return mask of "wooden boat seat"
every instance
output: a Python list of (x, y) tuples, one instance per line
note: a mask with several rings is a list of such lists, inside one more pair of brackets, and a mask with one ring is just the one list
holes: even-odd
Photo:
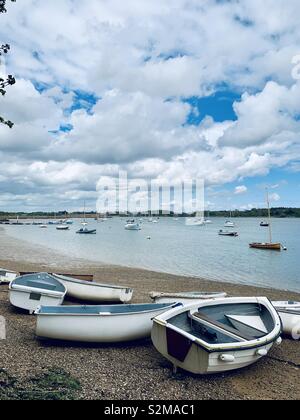
[(205, 321), (219, 328), (232, 334), (233, 334), (241, 339), (248, 341), (251, 341), (255, 338), (251, 336), (244, 333), (242, 333), (234, 328), (214, 320), (208, 317), (204, 314), (200, 312), (197, 312), (193, 314), (193, 319), (194, 317), (202, 321)]

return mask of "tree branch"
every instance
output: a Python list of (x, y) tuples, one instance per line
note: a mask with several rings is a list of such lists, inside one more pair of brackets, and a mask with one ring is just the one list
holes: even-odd
[[(5, 88), (10, 85), (14, 85), (16, 82), (15, 78), (11, 75), (8, 75), (7, 79), (4, 79), (0, 77), (0, 95), (4, 96), (6, 92)], [(9, 44), (4, 44), (0, 46), (0, 56), (9, 52), (10, 48)], [(6, 125), (10, 128), (12, 128), (14, 124), (9, 120), (5, 120), (4, 118), (0, 116), (0, 124), (2, 124)], [(0, 13), (5, 13), (7, 12), (6, 5), (6, 1), (8, 0), (0, 0)], [(10, 1), (14, 2), (17, 0), (11, 0)]]
[[(7, 10), (5, 6), (6, 6), (6, 1), (8, 0), (0, 0), (0, 13), (6, 13), (7, 11)], [(12, 0), (10, 1), (14, 2), (17, 0)]]

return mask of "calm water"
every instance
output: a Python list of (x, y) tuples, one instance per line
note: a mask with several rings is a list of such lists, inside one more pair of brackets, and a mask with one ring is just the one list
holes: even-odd
[[(235, 219), (240, 236), (236, 238), (218, 236), (218, 230), (223, 227), (225, 219), (213, 219), (213, 224), (202, 227), (189, 227), (185, 225), (184, 219), (176, 221), (170, 218), (162, 218), (158, 224), (154, 224), (144, 221), (142, 231), (137, 232), (124, 230), (125, 219), (115, 218), (104, 222), (90, 221), (89, 226), (97, 228), (97, 235), (76, 235), (75, 231), (80, 227), (79, 220), (75, 222), (70, 231), (62, 232), (57, 231), (54, 226), (49, 226), (47, 230), (41, 229), (37, 226), (6, 226), (6, 232), (13, 237), (49, 247), (73, 257), (78, 257), (104, 263), (136, 267), (177, 274), (208, 278), (217, 280), (279, 288), (300, 292), (299, 260), (300, 256), (300, 219), (275, 219), (273, 223), (274, 242), (280, 241), (288, 248), (287, 252), (277, 252), (254, 250), (249, 249), (249, 243), (255, 241), (267, 241), (268, 229), (259, 227), (260, 219)], [(147, 236), (151, 236), (151, 240), (147, 240)]]

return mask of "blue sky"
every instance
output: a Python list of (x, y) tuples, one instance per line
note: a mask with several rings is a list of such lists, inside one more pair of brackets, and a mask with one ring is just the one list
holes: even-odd
[(80, 208), (84, 200), (94, 209), (98, 200), (97, 186), (98, 180), (115, 178), (120, 171), (127, 171), (129, 178), (173, 184), (185, 179), (205, 179), (207, 207), (218, 209), (236, 207), (243, 209), (263, 205), (265, 186), (269, 187), (273, 206), (299, 206), (300, 170), (300, 81), (300, 51), (299, 6), (296, 0), (272, 2), (272, 6), (258, 0), (246, 0), (242, 3), (205, 0), (200, 8), (197, 0), (167, 0), (163, 4), (158, 0), (127, 0), (126, 5), (116, 0), (90, 0), (88, 7), (79, 0), (54, 0), (50, 2), (28, 0), (26, 7), (22, 2), (11, 4), (8, 13), (1, 16), (0, 39), (11, 44), (11, 51), (5, 63), (0, 65), (0, 72), (17, 75), (17, 83), (0, 102), (0, 113), (15, 122), (14, 130), (0, 126), (0, 156), (7, 163), (0, 171), (0, 210), (52, 210)]

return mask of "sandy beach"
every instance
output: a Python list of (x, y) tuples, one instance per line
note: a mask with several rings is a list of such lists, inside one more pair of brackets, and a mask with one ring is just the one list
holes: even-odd
[[(0, 286), (0, 315), (5, 317), (7, 325), (7, 339), (0, 342), (0, 385), (4, 375), (26, 384), (34, 375), (39, 375), (52, 369), (62, 369), (81, 384), (75, 398), (90, 399), (169, 399), (174, 400), (191, 399), (300, 399), (300, 383), (299, 378), (300, 360), (299, 343), (286, 338), (280, 347), (274, 347), (268, 357), (247, 369), (226, 374), (203, 377), (197, 377), (181, 371), (175, 376), (172, 372), (171, 366), (154, 348), (150, 340), (118, 346), (107, 345), (103, 346), (44, 342), (39, 342), (35, 336), (35, 318), (27, 315), (10, 306), (8, 299), (8, 286)], [(64, 256), (47, 249), (21, 242), (7, 236), (2, 228), (0, 234), (0, 266), (18, 271), (54, 271), (93, 274), (98, 281), (130, 286), (135, 290), (134, 303), (150, 302), (149, 292), (154, 290), (175, 292), (199, 290), (214, 291), (225, 291), (232, 296), (265, 296), (275, 300), (289, 299), (300, 300), (300, 294), (226, 283), (214, 282), (199, 278), (189, 278), (161, 273), (115, 266), (100, 265), (80, 259), (68, 259)]]

